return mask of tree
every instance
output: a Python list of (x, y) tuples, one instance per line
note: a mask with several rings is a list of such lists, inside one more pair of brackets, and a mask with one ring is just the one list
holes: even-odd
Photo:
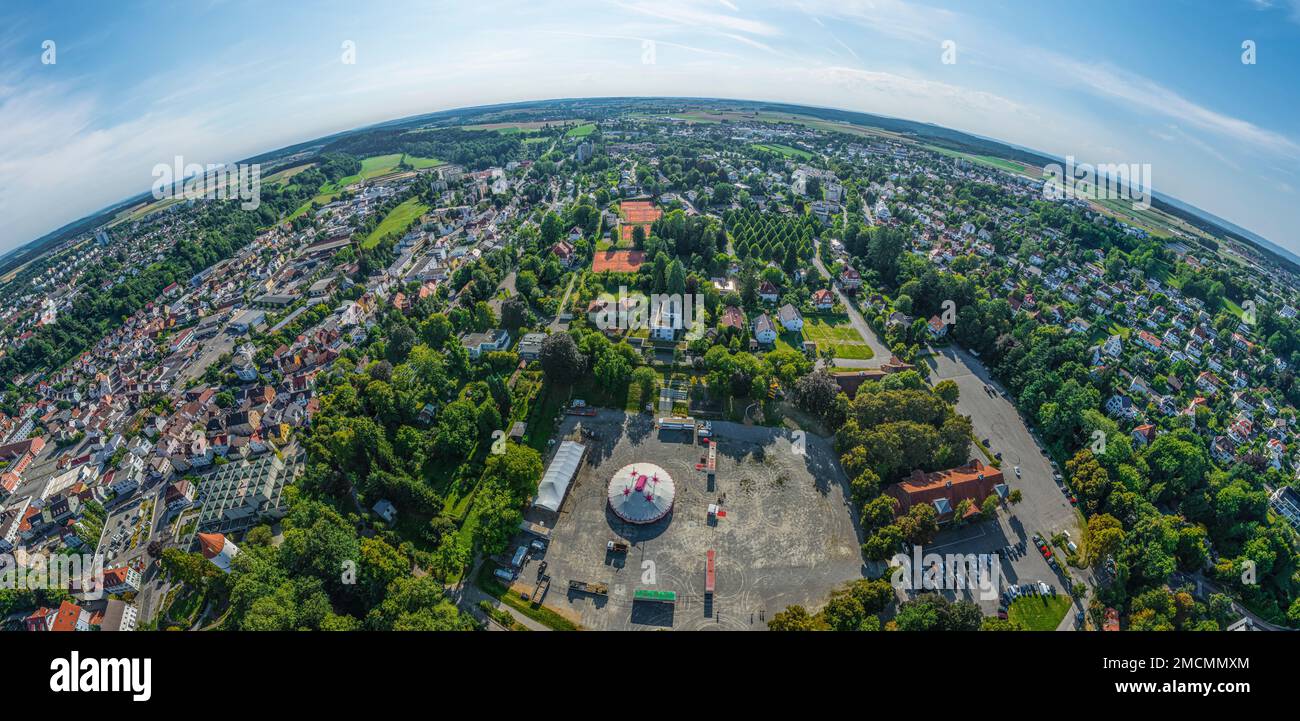
[(658, 380), (658, 374), (651, 368), (647, 366), (641, 366), (632, 372), (631, 384), (638, 388), (640, 397), (643, 402), (650, 402), (652, 393)]
[(200, 554), (183, 551), (177, 548), (167, 548), (162, 551), (161, 564), (168, 577), (178, 582), (197, 588), (202, 588), (207, 580), (218, 575), (219, 569)]
[(501, 310), (501, 321), (502, 325), (513, 333), (523, 326), (527, 320), (527, 309), (523, 301), (518, 297), (512, 297), (507, 299), (502, 303)]
[(810, 631), (823, 630), (823, 626), (816, 617), (809, 613), (803, 606), (793, 605), (780, 612), (776, 613), (768, 623), (769, 631)]
[(950, 405), (955, 405), (958, 400), (960, 391), (955, 381), (950, 379), (942, 381), (935, 385), (934, 389), (934, 393), (946, 403)]
[(1085, 543), (1087, 555), (1087, 563), (1092, 566), (1099, 566), (1107, 558), (1118, 552), (1124, 543), (1125, 535), (1122, 525), (1119, 520), (1108, 514), (1098, 513), (1089, 517), (1085, 533)]
[(815, 415), (820, 419), (826, 419), (835, 407), (835, 401), (840, 392), (840, 388), (832, 376), (824, 370), (819, 370), (799, 378), (795, 383), (794, 390), (794, 399), (799, 408)]
[(937, 534), (939, 530), (936, 510), (928, 503), (919, 503), (910, 507), (906, 515), (898, 519), (898, 525), (903, 534), (903, 539), (910, 544), (923, 546), (929, 544)]
[(539, 358), (545, 377), (554, 383), (567, 386), (572, 384), (584, 374), (585, 361), (570, 333), (551, 333), (542, 343)]
[(535, 493), (544, 468), (540, 453), (531, 447), (508, 442), (503, 453), (490, 455), (486, 462), (483, 478), (484, 482), (494, 483), (510, 490), (516, 497), (523, 498)]

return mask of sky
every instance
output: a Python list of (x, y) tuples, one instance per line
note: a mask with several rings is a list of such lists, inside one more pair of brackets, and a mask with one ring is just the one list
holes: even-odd
[[(997, 0), (905, 2), (901, 0), (659, 0), (276, 2), (241, 0), (78, 2), (11, 0), (0, 6), (0, 254), (150, 187), (156, 164), (229, 162), (327, 134), (399, 117), (482, 104), (554, 98), (670, 95), (779, 101), (846, 109), (928, 122), (1087, 162), (1149, 163), (1154, 188), (1300, 251), (1300, 0), (1193, 0), (1056, 2)], [(1256, 62), (1242, 62), (1248, 40)]]

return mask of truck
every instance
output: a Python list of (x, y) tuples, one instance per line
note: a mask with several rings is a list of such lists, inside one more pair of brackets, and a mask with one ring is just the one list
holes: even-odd
[(611, 540), (607, 542), (607, 551), (613, 553), (627, 553), (629, 549), (629, 545), (626, 542)]
[(607, 584), (596, 582), (588, 582), (576, 580), (569, 580), (569, 590), (580, 593), (586, 593), (594, 595), (605, 596), (609, 593)]

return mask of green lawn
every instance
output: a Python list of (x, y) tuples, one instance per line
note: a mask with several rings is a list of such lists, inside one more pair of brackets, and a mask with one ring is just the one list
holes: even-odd
[(751, 146), (758, 150), (779, 154), (786, 157), (794, 157), (803, 160), (807, 160), (815, 157), (811, 152), (785, 145), (777, 144), (755, 144)]
[[(323, 206), (334, 200), (347, 186), (363, 181), (389, 174), (396, 171), (404, 156), (400, 153), (366, 157), (361, 160), (361, 168), (359, 172), (322, 185), (315, 196), (296, 210), (288, 219), (292, 220), (308, 212), (313, 202)], [(411, 156), (405, 156), (407, 164), (417, 169), (437, 166), (443, 164), (441, 160)]]
[(1072, 603), (1071, 596), (1060, 594), (1056, 596), (1041, 597), (1037, 596), (1021, 597), (1012, 602), (1008, 610), (1008, 620), (1019, 623), (1025, 630), (1042, 631), (1055, 631), (1068, 611)]
[(596, 127), (594, 123), (585, 123), (571, 128), (566, 134), (567, 137), (578, 138), (583, 138), (589, 135), (595, 131)]
[(925, 144), (923, 147), (951, 157), (961, 158), (996, 168), (1018, 173), (1023, 173), (1027, 170), (1027, 166), (1017, 162), (1003, 158), (992, 156), (965, 153), (937, 146)]
[(850, 323), (846, 315), (806, 316), (803, 331), (804, 338), (816, 342), (819, 351), (828, 347), (833, 348), (837, 358), (868, 360), (874, 357), (874, 353), (859, 333)]
[(362, 248), (370, 248), (374, 246), (389, 233), (403, 234), (409, 226), (430, 209), (428, 206), (422, 203), (416, 198), (411, 198), (395, 207), (362, 242)]

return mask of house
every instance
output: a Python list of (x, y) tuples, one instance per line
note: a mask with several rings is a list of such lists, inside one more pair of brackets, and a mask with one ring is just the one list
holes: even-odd
[(1131, 434), (1134, 442), (1137, 447), (1143, 447), (1147, 445), (1155, 438), (1156, 432), (1155, 426), (1151, 424), (1143, 424), (1134, 428)]
[(141, 575), (138, 570), (130, 567), (120, 567), (103, 571), (103, 590), (110, 594), (136, 593), (140, 589)]
[(753, 327), (755, 339), (761, 344), (770, 345), (774, 343), (777, 337), (777, 333), (771, 319), (767, 313), (762, 313), (754, 321)]
[(1122, 340), (1121, 336), (1117, 334), (1113, 334), (1108, 337), (1101, 347), (1101, 351), (1112, 357), (1117, 358), (1121, 356), (1122, 352)]
[(1195, 384), (1206, 396), (1213, 397), (1218, 393), (1222, 382), (1213, 372), (1205, 371), (1198, 375)]
[[(566, 268), (571, 268), (578, 260), (574, 246), (568, 242), (562, 241), (558, 241), (552, 246), (551, 250), (552, 254), (556, 256), (562, 266)], [(581, 237), (581, 232), (575, 227), (572, 232), (577, 233), (577, 238), (570, 236), (572, 240), (576, 240)]]
[(1116, 394), (1109, 399), (1106, 404), (1106, 412), (1113, 417), (1127, 419), (1131, 419), (1137, 416), (1138, 410), (1131, 398), (1127, 396)]
[(188, 507), (194, 501), (194, 488), (192, 483), (187, 479), (182, 478), (168, 486), (164, 494), (164, 501), (168, 510), (172, 512)]
[(546, 334), (538, 332), (526, 333), (521, 339), (517, 351), (520, 358), (526, 361), (536, 360), (540, 355), (542, 344), (546, 337)]
[(472, 359), (478, 359), (483, 353), (504, 350), (508, 348), (511, 340), (508, 332), (503, 329), (494, 329), (483, 333), (477, 332), (468, 334), (461, 338), (462, 345), (466, 348)]
[(727, 306), (723, 311), (719, 320), (720, 327), (727, 327), (740, 329), (744, 327), (745, 321), (743, 312), (738, 308), (734, 306)]
[(1084, 319), (1076, 316), (1069, 321), (1068, 327), (1072, 332), (1083, 333), (1085, 334), (1091, 331), (1091, 323)]
[(802, 316), (799, 312), (792, 304), (786, 302), (778, 311), (778, 317), (782, 325), (786, 331), (795, 332), (802, 332), (804, 321)]
[(855, 292), (861, 287), (862, 282), (860, 273), (855, 269), (851, 267), (847, 267), (840, 273), (839, 280), (840, 284), (846, 291)]
[(386, 499), (380, 499), (372, 508), (373, 511), (387, 522), (392, 524), (397, 514), (397, 510), (393, 504)]
[(835, 301), (835, 297), (833, 292), (827, 289), (822, 289), (817, 291), (813, 294), (812, 301), (813, 306), (816, 310), (823, 311), (828, 311), (833, 308)]
[(968, 517), (979, 513), (984, 500), (995, 494), (1001, 496), (1006, 488), (1002, 472), (996, 468), (986, 466), (976, 458), (963, 466), (943, 471), (927, 473), (915, 469), (907, 479), (886, 488), (884, 492), (896, 500), (896, 516), (900, 517), (906, 514), (913, 505), (924, 503), (932, 505), (938, 514), (939, 523), (944, 523), (953, 520), (958, 505), (963, 501), (970, 501), (970, 506), (966, 513)]
[(1151, 351), (1159, 352), (1162, 348), (1162, 341), (1149, 332), (1144, 330), (1137, 333), (1137, 338), (1135, 342), (1139, 345)]
[(1270, 494), (1270, 505), (1272, 509), (1295, 529), (1300, 531), (1300, 493), (1292, 486), (1281, 486)]
[(945, 337), (948, 332), (948, 326), (936, 315), (930, 318), (927, 322), (927, 330), (930, 336), (935, 339), (939, 339)]
[(1225, 464), (1230, 464), (1235, 462), (1235, 449), (1231, 441), (1226, 436), (1216, 436), (1211, 443), (1211, 452), (1215, 459)]
[(666, 298), (654, 305), (651, 314), (649, 326), (649, 336), (652, 340), (670, 342), (676, 340), (676, 331), (684, 327), (683, 310), (681, 303)]
[(778, 291), (775, 285), (771, 281), (764, 280), (759, 288), (758, 294), (761, 299), (766, 302), (776, 302), (779, 297)]

